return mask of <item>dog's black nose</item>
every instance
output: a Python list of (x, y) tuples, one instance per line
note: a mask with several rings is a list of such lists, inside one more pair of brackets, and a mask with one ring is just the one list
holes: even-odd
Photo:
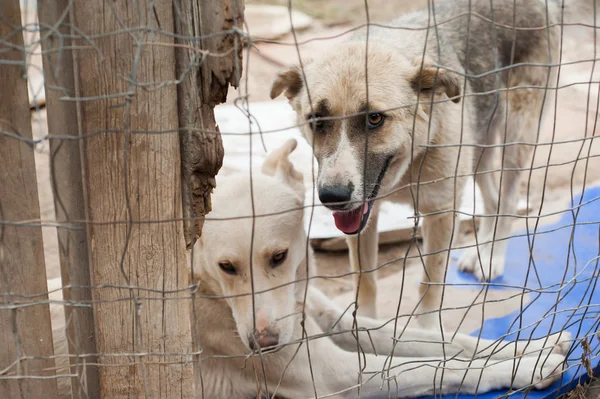
[(343, 186), (339, 185), (337, 186), (324, 186), (319, 188), (319, 197), (320, 201), (324, 204), (339, 203), (338, 206), (343, 207), (345, 202), (350, 202), (353, 190), (351, 186)]

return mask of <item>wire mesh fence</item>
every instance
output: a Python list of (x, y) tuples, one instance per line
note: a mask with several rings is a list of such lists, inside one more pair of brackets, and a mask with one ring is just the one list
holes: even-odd
[(206, 398), (297, 397), (558, 397), (563, 394), (583, 396), (598, 367), (598, 259), (600, 251), (597, 120), (600, 103), (596, 45), (597, 5), (594, 0), (479, 0), (402, 2), (370, 1), (144, 1), (0, 1), (0, 273), (0, 397), (202, 397)]

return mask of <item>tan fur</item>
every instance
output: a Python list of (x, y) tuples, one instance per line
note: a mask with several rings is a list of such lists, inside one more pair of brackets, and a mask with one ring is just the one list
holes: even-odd
[(302, 82), (301, 73), (300, 69), (296, 67), (284, 72), (280, 73), (276, 81), (273, 85), (270, 92), (271, 97), (276, 97), (285, 92), (285, 96), (290, 99), (297, 95), (302, 88)]
[[(369, 103), (374, 110), (388, 110), (386, 123), (377, 134), (369, 136), (369, 151), (382, 153), (391, 150), (397, 153), (385, 176), (380, 193), (390, 200), (415, 204), (421, 213), (450, 211), (459, 207), (461, 200), (453, 195), (455, 180), (457, 194), (462, 192), (463, 179), (453, 179), (452, 175), (467, 175), (472, 167), (472, 147), (463, 147), (458, 160), (458, 147), (431, 148), (427, 151), (422, 147), (430, 143), (442, 144), (456, 142), (461, 133), (461, 107), (456, 105), (462, 84), (456, 76), (431, 66), (429, 62), (424, 63), (422, 71), (420, 62), (400, 58), (378, 43), (372, 43), (369, 52)], [(310, 93), (313, 104), (321, 98), (327, 98), (336, 117), (356, 113), (366, 96), (364, 81), (364, 45), (359, 42), (350, 42), (320, 62), (315, 60), (305, 71), (308, 82), (312, 82)], [(360, 248), (356, 237), (349, 236), (351, 262), (355, 270), (371, 271), (377, 264), (377, 234), (375, 223), (378, 207), (374, 206), (367, 229), (361, 233)], [(375, 317), (376, 272), (360, 274), (359, 313)], [(334, 154), (340, 141), (330, 137), (314, 137), (311, 129), (304, 127), (308, 142), (314, 142), (315, 155), (325, 160), (319, 164), (327, 166), (328, 154)], [(441, 224), (439, 240), (434, 244), (425, 242), (424, 249), (448, 250), (454, 216), (451, 212), (436, 217), (436, 225)], [(448, 252), (424, 258), (430, 281), (440, 282), (439, 264), (442, 268)], [(359, 161), (362, 155), (355, 155), (355, 159), (336, 166), (346, 174), (341, 179), (349, 179), (362, 174)], [(310, 108), (307, 94), (294, 99), (292, 103), (298, 114), (298, 124), (304, 124), (304, 116)], [(439, 307), (439, 294), (425, 296), (425, 312)], [(347, 158), (353, 153), (360, 153), (365, 144), (363, 139), (350, 148), (338, 151)], [(331, 168), (319, 170), (319, 184), (329, 178)], [(354, 181), (356, 195), (353, 201), (361, 201), (362, 186)], [(473, 143), (469, 129), (463, 132), (463, 143)], [(439, 102), (431, 106), (432, 94), (434, 100), (452, 97), (454, 102)], [(420, 97), (413, 93), (413, 87), (420, 85), (422, 90)], [(413, 105), (419, 98), (423, 103), (416, 111)], [(420, 182), (428, 183), (417, 187), (410, 184)], [(425, 217), (424, 224), (428, 230), (429, 217)], [(439, 287), (433, 287), (428, 291), (439, 291)], [(360, 263), (357, 252), (363, 253)], [(396, 81), (394, 85), (389, 83), (390, 78)]]
[(431, 60), (428, 59), (422, 62), (416, 58), (412, 64), (420, 69), (420, 73), (413, 74), (411, 81), (411, 86), (421, 94), (421, 99), (427, 100), (428, 95), (430, 98), (432, 91), (436, 93), (435, 99), (440, 100), (442, 92), (455, 103), (460, 103), (461, 85), (457, 75), (442, 69), (436, 68)]
[[(508, 27), (532, 28), (560, 22), (561, 5), (552, 0), (548, 6), (550, 21), (546, 20), (546, 4), (531, 0), (494, 0), (494, 18), (501, 26), (491, 27), (490, 22), (474, 18), (470, 20), (469, 49), (466, 49), (468, 9), (490, 18), (490, 2), (483, 0), (457, 0), (436, 5), (436, 19), (450, 21), (429, 32), (423, 28), (431, 22), (426, 11), (411, 14), (387, 24), (394, 27), (412, 27), (412, 30), (370, 27), (368, 47), (365, 34), (361, 33), (306, 65), (302, 74), (297, 66), (282, 73), (275, 80), (272, 98), (285, 91), (297, 115), (298, 122), (319, 164), (317, 187), (349, 187), (354, 190), (343, 211), (355, 209), (365, 202), (372, 204), (369, 221), (358, 236), (348, 236), (351, 265), (357, 277), (359, 315), (376, 317), (377, 216), (379, 199), (411, 204), (423, 221), (424, 241), (420, 247), (424, 273), (418, 317), (423, 326), (440, 329), (439, 314), (445, 272), (453, 242), (456, 214), (467, 175), (473, 176), (482, 193), (486, 215), (477, 234), (478, 245), (465, 250), (459, 262), (459, 269), (474, 273), (480, 280), (491, 280), (503, 274), (506, 246), (517, 207), (520, 178), (529, 161), (532, 146), (511, 143), (536, 141), (538, 123), (552, 99), (547, 91), (538, 88), (556, 85), (556, 68), (522, 65), (557, 63), (559, 27), (515, 31)], [(580, 22), (590, 13), (591, 0), (574, 0), (567, 3), (564, 12), (566, 20)], [(384, 124), (371, 131), (355, 115), (375, 112), (387, 115)], [(317, 131), (310, 122), (316, 109), (318, 119), (327, 121)], [(383, 175), (377, 197), (368, 196), (377, 184), (380, 170)], [(389, 167), (385, 168), (383, 158), (390, 158)], [(293, 82), (293, 90), (286, 91), (288, 82)], [(504, 68), (502, 73), (491, 73), (496, 68)], [(330, 209), (340, 210), (337, 202)], [(465, 74), (477, 75), (466, 79)]]

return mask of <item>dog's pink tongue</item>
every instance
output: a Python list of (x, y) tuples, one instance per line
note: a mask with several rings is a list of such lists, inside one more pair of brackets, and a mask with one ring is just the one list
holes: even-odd
[(368, 212), (368, 205), (364, 203), (364, 205), (351, 211), (343, 212), (334, 212), (333, 215), (336, 227), (341, 231), (348, 234), (356, 232), (359, 229), (362, 217), (362, 216)]

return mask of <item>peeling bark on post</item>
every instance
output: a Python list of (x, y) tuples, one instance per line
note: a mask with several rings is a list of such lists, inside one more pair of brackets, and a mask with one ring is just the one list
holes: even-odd
[[(178, 41), (176, 52), (176, 67), (178, 79), (182, 79), (178, 87), (178, 96), (182, 174), (182, 187), (183, 209), (186, 245), (189, 250), (201, 234), (204, 218), (211, 210), (211, 194), (216, 185), (215, 177), (222, 165), (224, 152), (222, 142), (213, 112), (215, 106), (226, 101), (229, 86), (237, 87), (242, 71), (242, 40), (233, 30), (242, 27), (244, 6), (243, 0), (207, 0), (200, 2), (192, 0), (175, 0), (175, 21), (176, 33), (186, 37)], [(201, 38), (209, 34), (215, 36), (205, 39)]]

